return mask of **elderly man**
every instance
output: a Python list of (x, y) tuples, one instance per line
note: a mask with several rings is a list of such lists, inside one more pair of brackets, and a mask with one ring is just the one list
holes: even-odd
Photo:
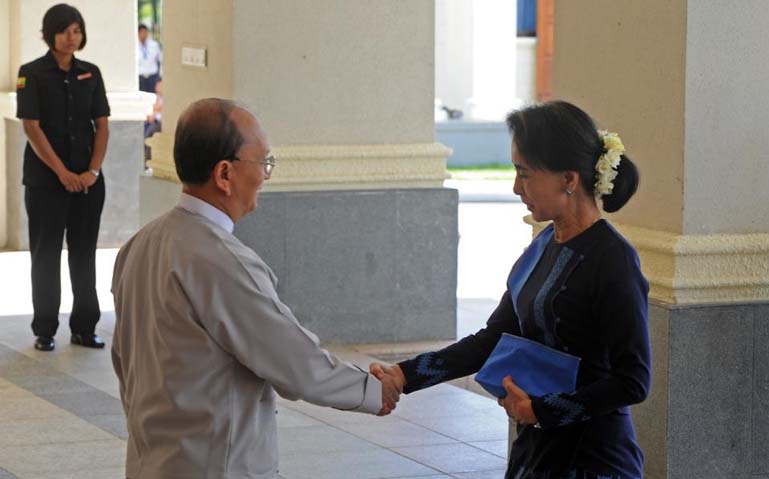
[(398, 391), (384, 386), (374, 377), (322, 350), (315, 335), (301, 326), (275, 293), (275, 276), (261, 258), (232, 235), (234, 223), (255, 208), (259, 190), (275, 165), (265, 134), (255, 116), (228, 100), (208, 99), (193, 103), (178, 119), (173, 158), (184, 189), (176, 208), (144, 227), (121, 250), (116, 261), (112, 287), (115, 300), (116, 320), (112, 356), (128, 421), (127, 478), (164, 478), (271, 479), (277, 477), (277, 434), (274, 389), (282, 396), (346, 410), (385, 415), (396, 405)]

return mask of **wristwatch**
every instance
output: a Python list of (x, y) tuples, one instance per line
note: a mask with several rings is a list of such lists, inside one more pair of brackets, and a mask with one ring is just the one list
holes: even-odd
[(100, 171), (95, 169), (90, 169), (89, 172), (95, 176), (97, 179), (100, 175)]

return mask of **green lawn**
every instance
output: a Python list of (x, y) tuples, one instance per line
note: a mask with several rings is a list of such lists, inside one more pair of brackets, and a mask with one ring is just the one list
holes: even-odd
[(482, 164), (469, 167), (457, 167), (447, 168), (452, 179), (465, 180), (515, 180), (515, 171), (512, 165), (486, 164)]

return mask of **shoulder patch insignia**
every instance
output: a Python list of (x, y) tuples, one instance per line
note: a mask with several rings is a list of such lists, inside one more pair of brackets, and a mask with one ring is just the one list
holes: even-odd
[(16, 87), (17, 85), (17, 89), (23, 89), (26, 85), (26, 77), (18, 77)]

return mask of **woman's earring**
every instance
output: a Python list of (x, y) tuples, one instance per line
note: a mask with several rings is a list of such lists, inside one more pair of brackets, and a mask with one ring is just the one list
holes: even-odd
[(573, 192), (571, 192), (573, 191), (567, 188), (565, 191), (565, 193), (569, 196), (571, 196)]

